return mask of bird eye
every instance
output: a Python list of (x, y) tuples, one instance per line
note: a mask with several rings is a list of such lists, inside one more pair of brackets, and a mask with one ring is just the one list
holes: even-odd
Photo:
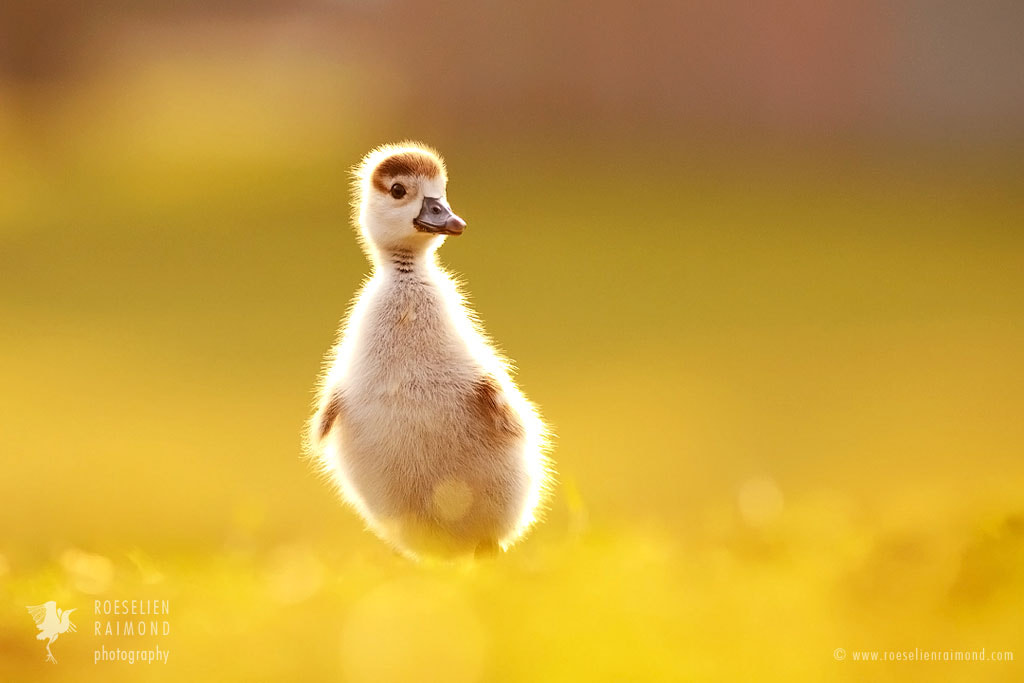
[(407, 193), (406, 189), (401, 183), (396, 183), (391, 186), (390, 191), (391, 196), (396, 199), (400, 199), (404, 197)]

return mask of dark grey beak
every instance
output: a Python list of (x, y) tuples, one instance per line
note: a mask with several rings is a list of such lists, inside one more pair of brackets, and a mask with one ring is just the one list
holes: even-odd
[(414, 219), (413, 223), (419, 231), (436, 234), (453, 235), (461, 235), (467, 224), (452, 212), (439, 198), (429, 197), (424, 197), (419, 215)]

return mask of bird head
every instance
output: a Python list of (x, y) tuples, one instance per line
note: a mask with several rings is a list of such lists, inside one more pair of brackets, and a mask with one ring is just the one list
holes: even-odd
[(436, 248), (447, 235), (460, 235), (467, 224), (453, 213), (447, 202), (446, 189), (447, 177), (444, 163), (437, 152), (421, 144), (406, 142), (395, 145), (385, 145), (370, 152), (355, 170), (357, 223), (364, 240), (378, 250), (402, 248), (417, 251)]

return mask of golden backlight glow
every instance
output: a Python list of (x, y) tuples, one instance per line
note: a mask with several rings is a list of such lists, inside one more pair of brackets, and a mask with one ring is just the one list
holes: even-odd
[[(497, 5), (449, 12), (407, 4), (333, 3), (278, 9), (96, 10), (61, 2), (0, 28), (0, 502), (0, 681), (887, 681), (1007, 681), (1024, 679), (1024, 161), (1018, 63), (1020, 24), (1011, 3), (918, 11), (816, 2), (771, 12), (734, 1), (714, 5), (531, 5), (499, 17)], [(517, 361), (516, 382), (542, 411), (558, 472), (527, 538), (492, 559), (454, 565), (409, 562), (368, 533), (303, 456), (302, 437), (322, 356), (369, 267), (350, 226), (348, 170), (377, 143), (418, 138), (443, 150), (451, 178), (447, 197), (469, 227), (439, 251), (440, 265), (457, 275), (499, 348)], [(94, 614), (95, 601), (167, 601), (157, 636), (116, 635), (126, 616)], [(49, 661), (27, 607), (51, 602), (74, 612)], [(434, 491), (437, 513), (457, 518), (472, 502), (464, 484), (453, 479)], [(111, 651), (159, 649), (167, 661), (105, 661)], [(943, 661), (941, 653), (985, 651), (986, 661)], [(113, 622), (114, 636), (96, 634), (95, 622)], [(859, 661), (873, 650), (888, 661)]]

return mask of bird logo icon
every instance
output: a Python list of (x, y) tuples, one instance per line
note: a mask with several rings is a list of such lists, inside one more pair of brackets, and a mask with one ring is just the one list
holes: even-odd
[(70, 615), (76, 609), (62, 610), (57, 607), (56, 602), (51, 600), (41, 605), (27, 606), (27, 610), (32, 617), (39, 631), (36, 639), (46, 641), (46, 648), (47, 656), (45, 661), (56, 663), (50, 647), (60, 634), (68, 632), (76, 632), (76, 627), (70, 620)]

